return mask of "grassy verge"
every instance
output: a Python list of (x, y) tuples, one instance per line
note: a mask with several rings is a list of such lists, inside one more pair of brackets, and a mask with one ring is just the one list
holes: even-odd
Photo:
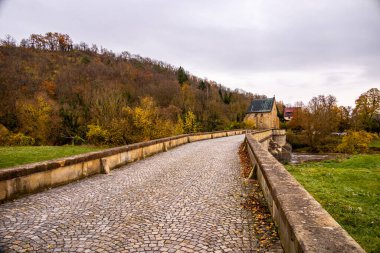
[(378, 139), (376, 139), (372, 141), (369, 145), (370, 148), (380, 148), (380, 138)]
[(10, 167), (18, 165), (36, 162), (74, 155), (89, 152), (98, 150), (102, 149), (101, 147), (87, 146), (24, 146), (18, 147), (2, 146), (0, 149), (0, 168)]
[(367, 252), (380, 252), (380, 154), (375, 154), (371, 155), (357, 155), (341, 161), (330, 161), (307, 163), (296, 165), (287, 165), (286, 167), (291, 174), (305, 187), (334, 218)]

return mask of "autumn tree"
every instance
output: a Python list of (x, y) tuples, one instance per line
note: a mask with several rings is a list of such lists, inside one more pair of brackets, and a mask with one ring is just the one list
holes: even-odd
[(379, 116), (380, 112), (380, 90), (376, 88), (372, 88), (364, 93), (360, 95), (360, 96), (355, 102), (356, 106), (353, 112), (353, 117), (356, 122), (355, 127), (361, 129), (368, 131), (376, 132), (380, 132), (380, 120)]
[(337, 150), (338, 151), (340, 152), (353, 154), (356, 153), (361, 153), (368, 152), (370, 143), (373, 139), (374, 138), (373, 134), (371, 134), (367, 132), (360, 130), (362, 131), (348, 131), (347, 135), (343, 137), (342, 142), (342, 143), (338, 145)]
[(229, 90), (225, 90), (221, 88), (219, 88), (218, 92), (220, 97), (223, 102), (223, 103), (228, 104), (230, 104), (232, 99), (232, 94)]
[(295, 130), (299, 133), (297, 137), (292, 133), (289, 134), (289, 140), (296, 146), (302, 147), (302, 146), (306, 145), (314, 151), (318, 151), (332, 148), (337, 145), (336, 140), (331, 137), (331, 133), (337, 131), (340, 121), (341, 112), (338, 108), (336, 98), (330, 95), (328, 96), (321, 95), (317, 97), (313, 97), (309, 102), (307, 106), (301, 107), (298, 104), (299, 109), (295, 111), (292, 120), (287, 125), (289, 129)]
[(189, 111), (185, 114), (184, 119), (184, 132), (187, 133), (194, 133), (198, 131), (199, 126), (197, 122), (196, 117), (192, 111)]
[(319, 145), (323, 144), (326, 140), (331, 134), (333, 132), (337, 131), (339, 122), (339, 110), (337, 106), (336, 99), (335, 97), (330, 95), (326, 96), (322, 95), (317, 96), (319, 97), (313, 97), (309, 103), (308, 106), (304, 112), (304, 120), (302, 126), (306, 134), (308, 142), (310, 146), (313, 150), (317, 150)]
[(303, 130), (303, 121), (304, 123), (306, 113), (305, 112), (306, 108), (303, 103), (299, 102), (298, 101), (297, 106), (293, 107), (296, 108), (293, 113), (291, 120), (286, 125), (288, 129), (290, 129), (294, 131), (299, 131)]
[(352, 109), (350, 106), (344, 107), (346, 106), (340, 106), (339, 109), (339, 119), (338, 128), (339, 132), (343, 132), (351, 128), (351, 117)]
[(27, 39), (22, 39), (20, 43), (20, 46), (26, 48), (30, 48), (42, 50), (57, 51), (67, 51), (72, 50), (73, 46), (72, 40), (71, 39), (67, 34), (63, 34), (55, 32), (48, 32), (44, 35), (36, 34), (29, 35), (31, 36)]
[(29, 100), (18, 100), (16, 105), (18, 114), (17, 112), (18, 119), (20, 123), (20, 131), (32, 137), (36, 140), (38, 144), (48, 144), (52, 127), (53, 101), (49, 100), (43, 94), (38, 94), (35, 99)]
[(5, 38), (0, 40), (0, 46), (7, 47), (15, 47), (16, 45), (16, 41), (13, 37), (8, 34), (8, 35), (5, 36)]
[[(7, 42), (0, 46), (0, 123), (13, 134), (21, 133), (15, 140), (25, 139), (21, 135), (35, 137), (38, 144), (48, 143), (58, 145), (72, 143), (79, 144), (88, 138), (89, 125), (95, 125), (110, 133), (107, 144), (118, 145), (183, 133), (187, 111), (191, 111), (196, 120), (197, 126), (196, 131), (211, 131), (239, 127), (244, 117), (246, 110), (254, 95), (240, 90), (229, 90), (217, 82), (194, 76), (186, 72), (182, 67), (178, 68), (167, 63), (129, 53), (116, 54), (105, 48), (85, 43), (74, 44), (68, 35), (54, 32), (43, 34), (33, 34), (21, 40), (20, 45), (14, 44), (10, 38), (2, 40)], [(149, 113), (149, 122), (150, 129), (144, 128), (140, 121), (144, 118), (144, 113)], [(148, 107), (142, 99), (149, 96), (153, 101), (153, 105)], [(37, 102), (39, 94), (43, 96), (43, 103)], [(42, 110), (44, 102), (48, 104), (49, 110)], [(40, 134), (35, 130), (42, 121)], [(31, 111), (45, 111), (39, 115)], [(224, 92), (221, 100), (219, 89)]]
[[(124, 126), (130, 129), (131, 136), (130, 134), (128, 141), (132, 142), (143, 141), (160, 138), (171, 135), (178, 134), (182, 133), (182, 129), (177, 128), (182, 125), (182, 122), (174, 122), (170, 120), (160, 117), (162, 108), (157, 107), (156, 103), (152, 97), (142, 97), (140, 101), (139, 105), (133, 108), (128, 106), (122, 109), (125, 116), (125, 120), (129, 124)], [(112, 131), (111, 134), (112, 137)]]

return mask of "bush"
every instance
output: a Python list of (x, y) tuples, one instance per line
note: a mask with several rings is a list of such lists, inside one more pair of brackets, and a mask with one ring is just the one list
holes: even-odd
[(109, 139), (110, 134), (109, 133), (107, 130), (103, 130), (99, 125), (95, 125), (91, 124), (87, 126), (88, 128), (88, 130), (86, 134), (87, 140), (89, 143), (97, 145), (103, 145), (107, 143)]
[(241, 129), (245, 129), (245, 124), (242, 122), (233, 121), (229, 123), (230, 124), (223, 129), (225, 130)]
[(338, 136), (327, 135), (329, 136), (322, 137), (316, 146), (318, 152), (334, 152), (336, 151), (338, 146), (342, 141), (342, 137)]
[(358, 153), (363, 153), (368, 151), (369, 149), (369, 144), (372, 140), (374, 137), (374, 135), (364, 131), (349, 131), (347, 135), (343, 137), (342, 142), (337, 148), (337, 151), (340, 152), (353, 154)]
[(25, 135), (22, 133), (19, 133), (15, 134), (11, 134), (8, 139), (7, 144), (13, 146), (27, 146), (34, 145), (35, 143), (35, 139), (29, 136)]
[(109, 133), (110, 131), (109, 142), (113, 145), (125, 145), (132, 142), (133, 140), (131, 139), (132, 135), (133, 131), (132, 133), (131, 127), (126, 119), (113, 119), (108, 127)]
[(248, 118), (245, 119), (243, 123), (243, 128), (248, 129), (256, 129), (256, 125), (254, 119), (248, 117)]
[(9, 135), (10, 137), (10, 133), (9, 131), (6, 127), (1, 124), (0, 125), (0, 145), (6, 145), (8, 141)]

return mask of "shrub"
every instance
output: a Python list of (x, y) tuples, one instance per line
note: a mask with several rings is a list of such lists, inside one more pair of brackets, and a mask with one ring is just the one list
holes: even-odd
[(248, 117), (248, 118), (245, 119), (243, 123), (244, 123), (243, 128), (248, 129), (255, 129), (256, 127), (254, 119)]
[(367, 152), (369, 149), (369, 144), (375, 136), (365, 131), (349, 131), (347, 135), (343, 137), (342, 142), (342, 143), (338, 145), (337, 150), (339, 152), (354, 154), (355, 153), (360, 153)]
[(10, 137), (10, 133), (9, 131), (6, 127), (1, 124), (0, 125), (0, 145), (6, 145), (8, 141), (9, 135)]
[(103, 130), (99, 125), (95, 125), (91, 124), (87, 126), (88, 128), (88, 130), (86, 134), (87, 140), (89, 143), (97, 145), (102, 145), (107, 143), (109, 139), (110, 134), (109, 133), (107, 130)]
[(342, 137), (338, 136), (337, 136), (327, 135), (329, 136), (321, 137), (320, 140), (316, 145), (317, 151), (322, 152), (332, 152), (336, 151), (338, 146), (342, 141)]
[(85, 141), (82, 137), (79, 136), (79, 135), (75, 135), (72, 140), (72, 145), (80, 145), (86, 142)]
[(35, 139), (29, 136), (25, 135), (22, 133), (19, 133), (15, 134), (11, 134), (8, 139), (7, 144), (13, 146), (27, 146), (34, 145), (35, 143)]
[(124, 145), (132, 142), (131, 138), (133, 133), (130, 125), (127, 119), (113, 119), (108, 127), (109, 133), (110, 131), (109, 142), (113, 145)]
[(242, 122), (233, 121), (228, 124), (230, 125), (228, 125), (223, 129), (226, 130), (240, 129), (244, 129), (245, 128), (245, 124)]

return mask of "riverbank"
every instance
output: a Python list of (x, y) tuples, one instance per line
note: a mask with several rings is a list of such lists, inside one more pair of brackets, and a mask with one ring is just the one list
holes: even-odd
[(291, 159), (289, 163), (292, 164), (300, 164), (306, 162), (319, 162), (327, 160), (338, 159), (343, 159), (348, 158), (348, 155), (344, 154), (334, 153), (321, 153), (323, 154), (315, 153), (314, 153), (294, 152), (292, 152), (292, 154)]
[(311, 162), (294, 165), (286, 165), (287, 170), (297, 179), (338, 222), (367, 252), (380, 252), (380, 154), (368, 154), (364, 155), (357, 155), (341, 160), (331, 160), (319, 162)]

